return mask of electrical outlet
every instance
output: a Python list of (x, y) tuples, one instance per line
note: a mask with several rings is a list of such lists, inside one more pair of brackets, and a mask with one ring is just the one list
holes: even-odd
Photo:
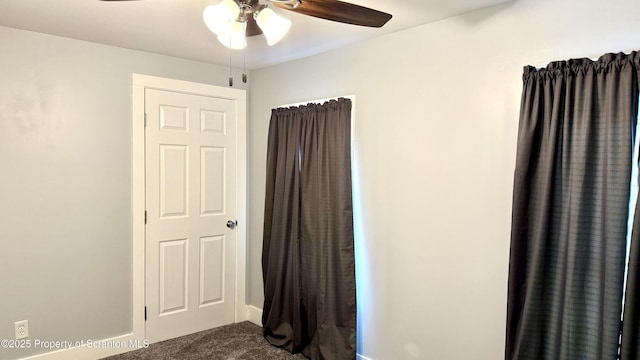
[(14, 323), (15, 327), (15, 338), (16, 340), (26, 338), (29, 336), (28, 329), (28, 321), (26, 320), (22, 320), (24, 321), (19, 321)]

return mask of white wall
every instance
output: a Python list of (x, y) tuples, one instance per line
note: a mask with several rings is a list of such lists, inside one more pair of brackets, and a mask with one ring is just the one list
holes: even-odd
[(356, 94), (355, 152), (358, 223), (360, 330), (359, 353), (373, 360), (404, 359), (493, 360), (503, 358), (512, 184), (523, 65), (545, 66), (549, 61), (579, 57), (597, 57), (604, 53), (640, 49), (640, 2), (633, 0), (521, 0), (397, 33), (340, 50), (252, 72), (249, 133), (250, 224), (249, 297), (252, 306), (263, 306), (260, 260), (264, 198), (266, 140), (270, 109), (279, 105), (348, 94)]
[[(137, 73), (226, 86), (229, 68), (1, 27), (0, 29), (0, 190), (0, 339), (14, 339), (13, 322), (28, 319), (31, 340), (99, 340), (132, 332), (131, 151), (131, 73)], [(46, 348), (17, 351), (0, 348), (0, 359), (13, 359), (30, 354), (46, 352)]]

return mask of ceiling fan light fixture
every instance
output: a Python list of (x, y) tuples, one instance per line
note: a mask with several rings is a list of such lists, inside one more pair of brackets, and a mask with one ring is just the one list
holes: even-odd
[(269, 8), (264, 8), (255, 14), (255, 19), (258, 25), (265, 35), (268, 45), (271, 46), (280, 41), (287, 33), (291, 26), (291, 21), (282, 17)]
[(231, 31), (225, 34), (220, 34), (217, 36), (219, 41), (224, 45), (232, 49), (238, 50), (243, 49), (247, 46), (246, 37), (246, 28), (247, 24), (246, 21), (235, 21), (232, 23), (232, 27)]
[(240, 13), (240, 7), (234, 0), (223, 0), (215, 5), (206, 6), (203, 12), (203, 19), (208, 29), (217, 35), (224, 35), (233, 31), (234, 22), (238, 17)]

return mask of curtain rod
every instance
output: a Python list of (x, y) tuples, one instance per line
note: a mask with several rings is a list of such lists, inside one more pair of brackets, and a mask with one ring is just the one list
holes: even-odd
[(345, 98), (349, 99), (353, 101), (355, 99), (355, 95), (341, 95), (343, 96), (339, 96), (322, 99), (318, 99), (289, 104), (276, 106), (279, 108), (286, 107), (292, 107), (306, 105), (310, 103), (322, 104), (324, 102), (340, 98)]

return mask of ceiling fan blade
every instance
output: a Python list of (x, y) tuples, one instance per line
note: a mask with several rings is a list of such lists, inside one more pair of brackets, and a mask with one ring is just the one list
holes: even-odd
[(392, 18), (391, 14), (386, 13), (361, 6), (337, 0), (301, 0), (300, 7), (292, 7), (289, 3), (275, 2), (271, 2), (277, 7), (302, 14), (329, 20), (355, 25), (373, 27), (381, 27), (385, 24)]
[(263, 33), (259, 26), (258, 26), (256, 21), (253, 16), (253, 14), (250, 14), (247, 18), (246, 36), (248, 37), (253, 36), (260, 35)]

